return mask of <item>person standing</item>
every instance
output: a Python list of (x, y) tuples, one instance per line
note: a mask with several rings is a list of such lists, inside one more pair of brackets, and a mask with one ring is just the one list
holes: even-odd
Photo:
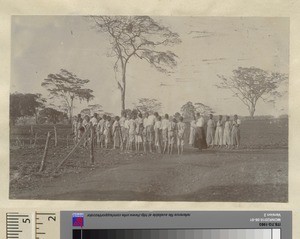
[(223, 123), (222, 119), (223, 119), (222, 115), (219, 115), (219, 116), (216, 127), (215, 138), (215, 145), (219, 147), (220, 148), (222, 147), (223, 143)]
[(132, 113), (130, 117), (130, 119), (128, 123), (128, 129), (129, 139), (128, 139), (129, 141), (128, 150), (133, 150), (135, 140), (136, 130), (136, 126), (135, 115)]
[(128, 150), (129, 146), (129, 125), (130, 115), (128, 114), (126, 114), (126, 118), (124, 122), (124, 135), (122, 132), (123, 140), (123, 144), (125, 145), (125, 149)]
[(196, 120), (194, 115), (194, 119), (190, 122), (190, 130), (189, 141), (189, 145), (193, 146), (195, 141), (196, 124)]
[(184, 135), (186, 126), (184, 122), (183, 123), (183, 118), (181, 115), (179, 118), (179, 122), (177, 124), (177, 139), (178, 155), (179, 155), (183, 153), (184, 143)]
[(234, 115), (234, 118), (232, 124), (231, 138), (232, 138), (231, 142), (233, 146), (233, 148), (239, 148), (240, 144), (240, 126), (241, 122), (237, 115)]
[[(87, 115), (85, 115), (83, 120), (82, 125), (84, 129), (83, 133), (87, 131), (89, 129), (90, 123), (90, 117)], [(87, 134), (86, 133), (84, 140), (84, 144), (83, 142), (84, 147), (87, 147), (89, 139), (88, 137), (90, 136)]]
[(136, 121), (136, 132), (135, 139), (136, 151), (138, 152), (140, 151), (140, 147), (143, 141), (142, 142), (143, 130), (143, 120), (142, 115), (143, 114), (139, 113), (137, 118)]
[(83, 120), (82, 125), (85, 129), (85, 132), (86, 130), (89, 126), (90, 118), (88, 115), (85, 115)]
[(100, 145), (101, 135), (100, 123), (102, 119), (102, 118), (100, 115), (99, 118), (98, 122), (96, 126), (96, 131), (97, 145)]
[(147, 112), (144, 114), (143, 123), (143, 133), (142, 131), (143, 139), (143, 145), (144, 153), (148, 152), (147, 151), (147, 132), (148, 118), (149, 114)]
[(152, 154), (152, 151), (153, 153), (152, 146), (154, 139), (154, 126), (156, 118), (156, 116), (155, 116), (157, 113), (153, 114), (152, 114), (148, 116), (147, 121), (147, 140), (149, 144), (149, 150)]
[(173, 149), (175, 141), (176, 131), (176, 124), (177, 122), (175, 117), (171, 120), (173, 121), (170, 121), (168, 129), (168, 154), (172, 154), (173, 153)]
[(228, 148), (229, 148), (231, 144), (231, 126), (230, 117), (228, 116), (226, 116), (226, 120), (224, 126), (223, 142), (223, 143), (227, 149)]
[(112, 132), (111, 130), (112, 126), (111, 117), (109, 116), (107, 116), (107, 119), (104, 126), (104, 130), (103, 134), (105, 139), (105, 148), (107, 149), (112, 140), (111, 132)]
[(118, 115), (117, 117), (116, 115), (115, 120), (112, 127), (113, 133), (113, 137), (114, 141), (113, 148), (115, 149), (121, 147), (122, 141), (121, 133), (121, 129), (119, 121), (120, 119)]
[(98, 121), (98, 114), (96, 113), (94, 113), (93, 116), (92, 116), (90, 121), (93, 127), (95, 127), (97, 125)]
[(96, 113), (95, 112), (91, 118), (90, 122), (91, 126), (91, 130), (93, 130), (93, 138), (90, 139), (92, 144), (96, 145), (97, 140), (96, 127), (97, 129), (98, 119), (98, 114)]
[(99, 128), (100, 140), (100, 147), (103, 148), (105, 147), (105, 141), (104, 130), (107, 118), (108, 117), (104, 114), (102, 117), (102, 118), (99, 122), (97, 127)]
[(168, 144), (168, 128), (170, 123), (169, 119), (169, 115), (167, 114), (165, 114), (164, 119), (162, 121), (162, 134), (163, 150), (163, 155), (166, 152)]
[(211, 147), (211, 149), (214, 145), (214, 135), (215, 123), (213, 119), (213, 115), (211, 114), (209, 114), (209, 119), (207, 123), (207, 133), (206, 140), (208, 147)]
[(162, 127), (161, 116), (157, 116), (157, 118), (155, 122), (154, 128), (155, 136), (155, 143), (156, 151), (159, 153), (161, 153), (161, 133)]
[(194, 147), (198, 148), (199, 150), (206, 149), (207, 147), (206, 139), (205, 137), (204, 126), (205, 122), (203, 117), (201, 116), (199, 112), (197, 114), (196, 128), (195, 135)]

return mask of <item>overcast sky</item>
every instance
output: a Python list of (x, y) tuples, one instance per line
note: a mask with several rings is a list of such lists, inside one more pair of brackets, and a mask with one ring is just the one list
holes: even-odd
[[(213, 108), (217, 114), (231, 114), (248, 115), (247, 108), (227, 90), (218, 89), (214, 86), (220, 81), (217, 75), (231, 76), (233, 70), (240, 66), (245, 67), (255, 66), (270, 71), (289, 73), (289, 23), (288, 18), (266, 18), (194, 17), (154, 17), (158, 21), (180, 35), (182, 43), (171, 48), (178, 57), (178, 65), (173, 74), (165, 74), (157, 71), (144, 61), (137, 59), (132, 59), (128, 67), (126, 108), (131, 108), (138, 98), (155, 98), (161, 101), (163, 105), (163, 112), (172, 114), (180, 110), (181, 106), (188, 101), (203, 103)], [(34, 93), (42, 93), (44, 97), (48, 97), (47, 91), (41, 86), (41, 82), (51, 73), (58, 73), (61, 68), (67, 69), (82, 78), (90, 80), (88, 87), (94, 90), (95, 99), (90, 104), (102, 104), (104, 111), (119, 114), (121, 109), (120, 92), (116, 85), (113, 67), (115, 59), (107, 56), (110, 48), (108, 37), (105, 33), (100, 33), (91, 28), (91, 24), (86, 18), (79, 16), (12, 16), (12, 25), (11, 92)], [(288, 96), (286, 95), (273, 106), (262, 101), (258, 103), (256, 115), (267, 114), (278, 115), (288, 112)], [(84, 103), (77, 103), (75, 113), (86, 107)]]

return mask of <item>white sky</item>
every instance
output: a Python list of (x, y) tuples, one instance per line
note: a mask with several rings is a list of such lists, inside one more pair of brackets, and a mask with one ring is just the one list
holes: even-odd
[[(157, 71), (145, 62), (138, 59), (132, 59), (128, 67), (126, 108), (132, 108), (134, 103), (140, 98), (155, 98), (161, 101), (163, 105), (163, 112), (172, 114), (180, 110), (181, 106), (188, 101), (203, 103), (213, 108), (217, 114), (231, 114), (248, 115), (247, 108), (236, 98), (232, 97), (230, 91), (218, 89), (214, 86), (219, 82), (218, 75), (230, 76), (233, 70), (240, 66), (245, 67), (255, 66), (265, 70), (289, 73), (289, 23), (288, 18), (266, 18), (194, 17), (154, 17), (162, 24), (169, 26), (172, 30), (180, 35), (182, 43), (171, 48), (178, 56), (178, 66), (173, 74), (167, 75)], [(40, 93), (47, 97), (48, 93), (41, 85), (42, 80), (50, 73), (58, 73), (61, 68), (67, 69), (82, 78), (90, 80), (88, 87), (94, 90), (95, 98), (91, 104), (102, 104), (104, 111), (119, 114), (121, 109), (120, 94), (114, 78), (113, 64), (115, 59), (107, 56), (110, 45), (106, 34), (96, 32), (86, 18), (79, 16), (13, 16), (12, 21), (12, 50), (11, 73), (11, 92)], [(256, 115), (267, 114), (278, 115), (288, 112), (288, 96), (278, 101), (275, 107), (262, 101), (258, 103)], [(76, 108), (75, 113), (86, 107), (84, 103), (78, 103)]]

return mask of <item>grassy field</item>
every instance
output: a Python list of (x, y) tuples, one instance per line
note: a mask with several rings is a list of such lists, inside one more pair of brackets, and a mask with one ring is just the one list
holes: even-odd
[[(38, 173), (42, 157), (47, 131), (54, 131), (51, 125), (34, 126), (34, 131), (38, 133), (38, 141), (35, 147), (29, 145), (30, 126), (16, 126), (11, 128), (10, 171), (10, 198), (77, 200), (167, 200), (200, 201), (261, 201), (284, 202), (288, 200), (288, 119), (272, 120), (253, 120), (243, 121), (241, 127), (242, 147), (238, 150), (205, 150), (201, 153), (197, 150), (187, 146), (184, 155), (180, 156), (174, 155), (148, 154), (111, 150), (95, 149), (95, 164), (91, 166), (89, 158), (89, 149), (79, 147), (62, 168), (57, 173), (52, 173), (59, 163), (69, 152), (73, 146), (70, 138), (68, 148), (66, 137), (71, 134), (71, 126), (57, 125), (58, 141), (58, 146), (54, 148), (54, 140), (51, 140), (45, 169), (43, 173)], [(27, 142), (22, 146), (15, 145), (16, 137)]]

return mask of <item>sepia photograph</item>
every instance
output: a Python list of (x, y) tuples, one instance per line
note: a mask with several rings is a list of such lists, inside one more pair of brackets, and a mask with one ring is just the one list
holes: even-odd
[(288, 202), (288, 134), (289, 112), (288, 100), (289, 76), (290, 27), (289, 18), (279, 17), (211, 17), (179, 16), (55, 16), (13, 15), (11, 19), (11, 66), (9, 120), (10, 148), (9, 199), (109, 201), (179, 201), (202, 202)]

